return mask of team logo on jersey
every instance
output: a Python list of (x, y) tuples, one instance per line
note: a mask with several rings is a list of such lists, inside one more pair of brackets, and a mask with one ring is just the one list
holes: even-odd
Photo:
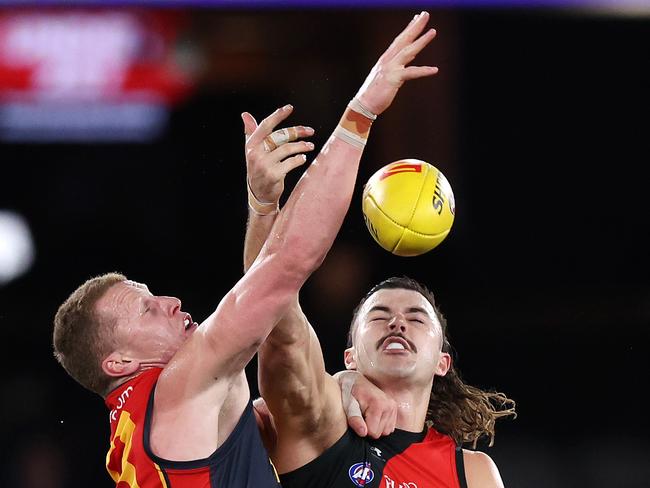
[(371, 464), (367, 462), (361, 462), (355, 464), (350, 467), (348, 473), (351, 480), (356, 486), (360, 487), (364, 487), (368, 485), (374, 478), (374, 473), (371, 468)]

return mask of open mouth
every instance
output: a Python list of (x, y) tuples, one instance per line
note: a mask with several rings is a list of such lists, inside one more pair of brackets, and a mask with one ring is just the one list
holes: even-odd
[(190, 328), (197, 323), (193, 322), (191, 315), (188, 313), (185, 318), (184, 321), (184, 328), (186, 331), (190, 329)]
[(396, 336), (390, 336), (384, 340), (381, 346), (382, 350), (387, 351), (409, 351), (414, 350), (406, 339)]

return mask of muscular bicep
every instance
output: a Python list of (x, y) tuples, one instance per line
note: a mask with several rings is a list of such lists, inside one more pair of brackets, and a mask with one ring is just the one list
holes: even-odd
[[(185, 456), (185, 451), (193, 453), (195, 459), (209, 455), (232, 432), (249, 399), (249, 391), (244, 369), (273, 327), (286, 312), (302, 283), (299, 278), (294, 277), (286, 262), (276, 255), (269, 255), (259, 260), (222, 300), (214, 313), (189, 336), (161, 373), (156, 389), (152, 438), (158, 451), (170, 453)], [(179, 432), (184, 432), (183, 441), (175, 441), (174, 437)]]
[(283, 317), (259, 351), (259, 381), (260, 391), (275, 421), (279, 439), (271, 456), (280, 472), (285, 472), (312, 460), (339, 438), (347, 427), (347, 421), (342, 407), (340, 389), (337, 382), (326, 372), (321, 348), (316, 334), (296, 301), (292, 305), (288, 314)]
[(217, 308), (199, 327), (182, 346), (166, 369), (166, 375), (171, 375), (181, 378), (185, 386), (184, 395), (197, 394), (217, 381), (225, 383), (227, 388), (229, 380), (238, 376), (252, 358), (280, 318), (284, 315), (302, 283), (283, 268), (281, 261), (271, 256), (252, 267), (249, 271), (220, 302)]
[[(259, 375), (260, 391), (275, 418), (280, 414), (288, 418), (277, 419), (276, 422), (294, 422), (307, 424), (307, 429), (311, 428), (313, 423), (318, 422), (329, 404), (334, 403), (329, 391), (329, 385), (337, 383), (326, 373), (322, 351), (318, 338), (296, 300), (291, 305), (288, 312), (279, 322), (260, 349), (259, 354)], [(337, 399), (340, 404), (340, 392)], [(338, 385), (334, 391), (339, 391)]]

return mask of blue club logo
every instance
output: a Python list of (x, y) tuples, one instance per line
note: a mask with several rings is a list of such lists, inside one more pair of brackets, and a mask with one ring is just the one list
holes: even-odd
[(350, 467), (348, 473), (351, 480), (356, 486), (360, 487), (364, 487), (368, 485), (374, 478), (374, 473), (371, 468), (371, 464), (367, 462), (361, 462), (355, 464)]

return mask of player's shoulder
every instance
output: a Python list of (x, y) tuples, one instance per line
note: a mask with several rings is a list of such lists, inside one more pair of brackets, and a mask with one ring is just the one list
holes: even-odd
[(504, 485), (496, 464), (489, 455), (481, 451), (474, 451), (463, 449), (463, 460), (468, 488), (503, 488)]

